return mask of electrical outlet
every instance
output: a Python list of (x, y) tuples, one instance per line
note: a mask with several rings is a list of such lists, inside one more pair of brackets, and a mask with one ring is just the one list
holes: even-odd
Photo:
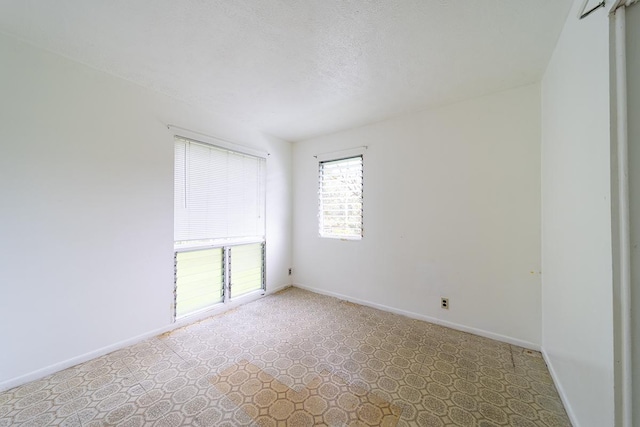
[(441, 308), (444, 309), (449, 309), (449, 302), (448, 298), (441, 298)]
[(289, 276), (292, 275), (292, 268), (289, 268), (288, 270), (288, 274)]

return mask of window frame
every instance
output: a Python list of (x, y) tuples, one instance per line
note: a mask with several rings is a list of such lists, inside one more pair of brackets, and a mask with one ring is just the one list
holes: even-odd
[[(209, 311), (216, 307), (250, 295), (259, 293), (263, 295), (266, 293), (266, 240), (243, 241), (239, 243), (227, 244), (214, 244), (186, 247), (182, 247), (174, 249), (174, 276), (173, 299), (173, 320), (174, 322)], [(188, 312), (179, 314), (178, 309), (178, 273), (179, 263), (178, 258), (180, 253), (204, 251), (211, 249), (222, 249), (222, 294), (220, 300), (210, 305)], [(254, 244), (261, 244), (261, 279), (260, 288), (245, 292), (238, 295), (234, 295), (233, 285), (234, 285), (232, 257), (233, 248)]]
[[(192, 240), (176, 240), (176, 212), (174, 212), (174, 276), (173, 299), (173, 318), (174, 322), (212, 310), (236, 299), (241, 299), (253, 294), (266, 294), (266, 199), (267, 161), (269, 154), (233, 143), (168, 125), (169, 129), (175, 131), (173, 140), (174, 150), (179, 141), (186, 144), (194, 144), (240, 156), (257, 158), (261, 162), (258, 168), (259, 178), (257, 186), (258, 193), (257, 201), (262, 223), (258, 229), (258, 234), (233, 236), (229, 234)], [(178, 313), (178, 287), (179, 253), (203, 251), (218, 248), (222, 249), (223, 277), (221, 300), (196, 310)], [(234, 296), (232, 256), (233, 249), (252, 244), (260, 244), (260, 287)], [(174, 210), (176, 205), (176, 169), (174, 169)], [(178, 157), (174, 157), (174, 168), (177, 167)], [(183, 197), (187, 197), (186, 191)]]
[[(320, 238), (356, 241), (364, 239), (364, 153), (360, 150), (357, 151), (340, 156), (326, 157), (322, 158), (317, 156), (318, 160), (318, 230)], [(327, 176), (324, 174), (326, 165), (337, 164), (360, 158), (359, 169), (359, 201), (360, 205), (359, 218), (359, 234), (338, 234), (325, 231), (326, 218), (323, 207), (325, 200), (323, 196), (323, 188), (326, 183), (324, 179)], [(345, 217), (345, 228), (347, 225), (347, 220)]]

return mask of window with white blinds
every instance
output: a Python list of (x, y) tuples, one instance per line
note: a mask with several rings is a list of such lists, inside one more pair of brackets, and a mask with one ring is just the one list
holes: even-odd
[(361, 239), (363, 234), (363, 155), (336, 160), (319, 162), (319, 231), (321, 237), (348, 239)]
[(228, 241), (265, 238), (265, 159), (220, 148), (177, 137), (175, 141), (174, 206), (174, 239), (177, 247), (202, 242)]
[(174, 196), (174, 294), (175, 298), (174, 317), (178, 318), (208, 309), (214, 305), (248, 293), (265, 289), (265, 197), (266, 159), (221, 148), (176, 136), (175, 143)]

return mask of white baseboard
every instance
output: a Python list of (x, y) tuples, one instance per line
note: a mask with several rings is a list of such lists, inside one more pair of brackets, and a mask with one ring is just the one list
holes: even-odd
[(457, 330), (492, 339), (525, 348), (537, 351), (541, 350), (540, 345), (526, 341), (503, 335), (471, 327), (439, 319), (421, 314), (367, 301), (341, 294), (307, 286), (298, 284), (291, 285), (306, 290), (316, 293), (334, 297), (343, 300), (397, 314), (411, 318), (424, 321)]
[(550, 373), (552, 379), (556, 388), (572, 425), (576, 427), (579, 425), (576, 419), (575, 414), (571, 405), (568, 399), (564, 389), (557, 375), (557, 373), (546, 351), (542, 348), (541, 352), (544, 360)]
[(29, 373), (0, 383), (0, 392), (13, 388), (32, 381), (38, 380), (54, 373), (104, 355), (139, 342), (152, 337), (166, 332), (177, 327), (176, 324), (171, 324), (125, 340), (80, 355), (48, 366)]
[(223, 313), (240, 305), (246, 304), (271, 294), (278, 292), (291, 286), (290, 284), (286, 284), (270, 289), (265, 293), (259, 292), (252, 293), (229, 302), (223, 305), (216, 306), (209, 310), (203, 311), (191, 316), (185, 317), (165, 326), (139, 335), (68, 359), (37, 370), (24, 375), (0, 382), (0, 392), (5, 391), (32, 381), (38, 380), (54, 373), (118, 350), (178, 328), (191, 324), (209, 317)]
[(276, 293), (288, 288), (292, 287), (294, 285), (289, 284), (285, 284), (278, 287), (272, 288), (274, 289), (268, 289), (266, 294), (268, 295)]

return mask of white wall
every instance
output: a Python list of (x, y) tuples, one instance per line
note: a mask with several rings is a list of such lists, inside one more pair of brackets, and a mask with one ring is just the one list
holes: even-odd
[[(294, 283), (314, 290), (428, 319), (535, 348), (540, 344), (540, 97), (538, 84), (521, 88), (306, 141), (294, 144)], [(364, 237), (360, 242), (318, 238), (317, 161), (313, 155), (365, 145), (369, 147), (364, 158)], [(450, 310), (440, 309), (440, 297), (449, 297)]]
[[(631, 272), (632, 284), (631, 288), (632, 326), (632, 345), (633, 395), (636, 402), (640, 402), (640, 119), (640, 4), (626, 9), (627, 49), (627, 59), (629, 140), (630, 213), (631, 225), (631, 259), (632, 263)], [(633, 418), (636, 425), (640, 425), (640, 403), (633, 406)]]
[(2, 149), (0, 156), (0, 287), (0, 389), (14, 385), (133, 338), (170, 326), (173, 295), (173, 138), (164, 125), (170, 123), (223, 137), (252, 147), (269, 151), (267, 185), (267, 285), (271, 290), (289, 282), (287, 271), (291, 261), (291, 144), (248, 131), (239, 124), (228, 121), (53, 54), (0, 35), (0, 142)]
[(612, 250), (611, 235), (609, 45), (609, 23), (603, 8), (581, 21), (575, 18), (583, 1), (576, 0), (571, 11), (543, 79), (542, 93), (542, 344), (547, 361), (575, 426), (614, 426), (613, 352)]

